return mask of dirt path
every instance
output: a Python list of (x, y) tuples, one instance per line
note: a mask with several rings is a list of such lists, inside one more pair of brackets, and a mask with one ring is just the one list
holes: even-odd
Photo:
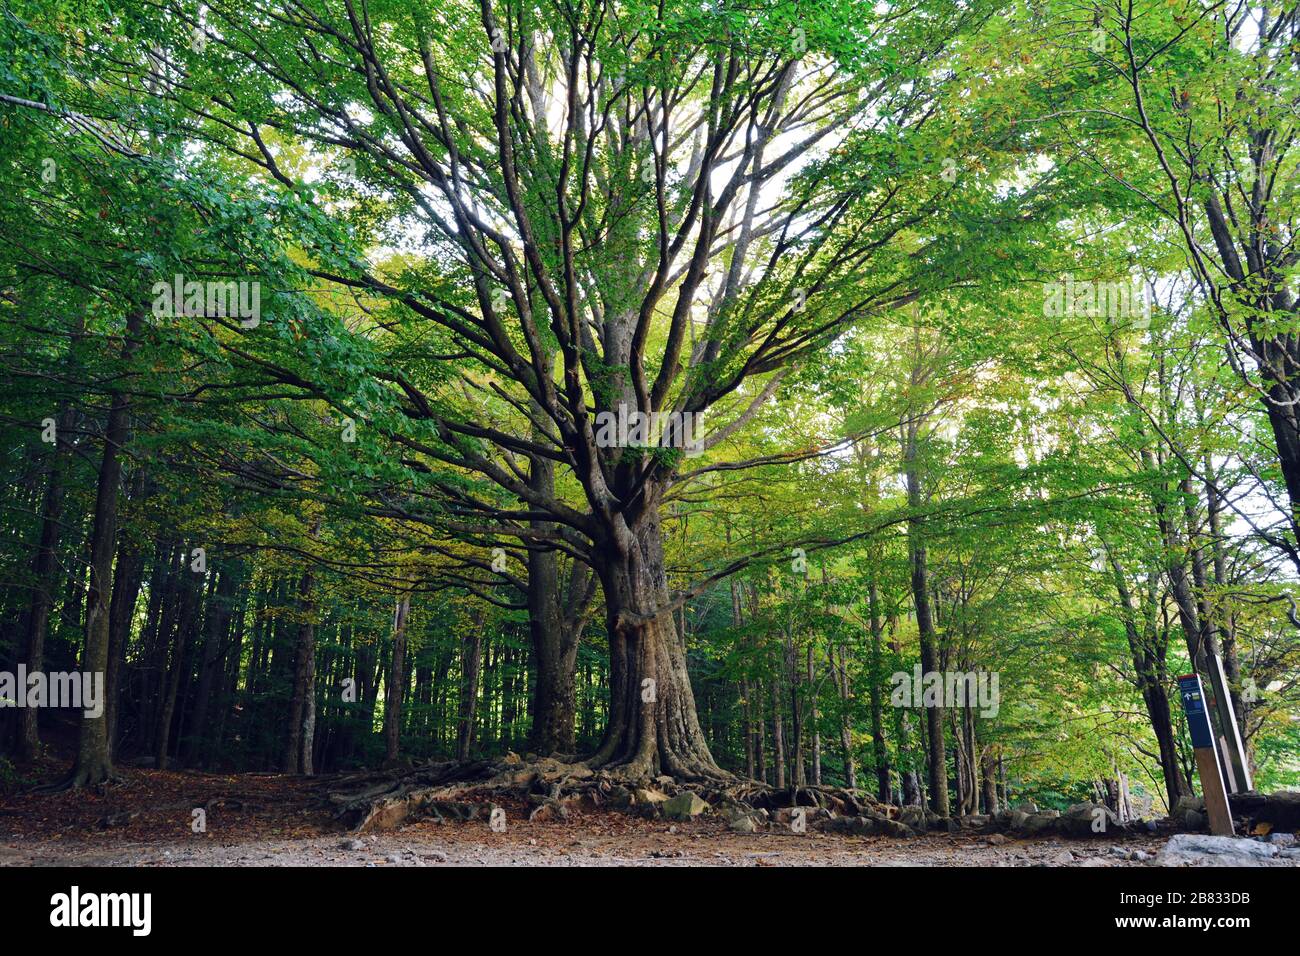
[[(357, 838), (339, 830), (320, 798), (321, 781), (272, 774), (231, 776), (199, 773), (125, 770), (122, 783), (102, 793), (38, 795), (19, 792), (0, 797), (0, 865), (157, 866), (413, 866), (468, 865), (591, 866), (789, 865), (1072, 866), (1142, 866), (1141, 854), (1155, 855), (1164, 840), (1143, 835), (1113, 840), (1013, 839), (966, 834), (930, 834), (908, 840), (792, 832), (734, 833), (716, 818), (673, 824), (609, 812), (574, 812), (567, 821), (528, 822), (524, 807), (506, 804), (508, 821), (505, 833), (494, 833), (486, 822), (447, 823), (423, 822), (396, 831)], [(197, 810), (202, 810), (203, 832), (195, 832)]]
[(396, 832), (357, 838), (339, 835), (283, 839), (224, 840), (215, 832), (172, 840), (130, 841), (108, 833), (98, 839), (27, 839), (0, 844), (0, 865), (155, 866), (397, 866), (464, 865), (590, 866), (611, 865), (662, 866), (720, 865), (735, 866), (807, 865), (860, 866), (1018, 866), (1049, 865), (1124, 866), (1143, 865), (1118, 856), (1138, 849), (1154, 855), (1162, 840), (1092, 843), (1057, 841), (1012, 841), (995, 846), (980, 838), (931, 835), (909, 840), (784, 833), (733, 834), (720, 824), (701, 822), (671, 826), (643, 821), (626, 828), (590, 816), (578, 822), (540, 825), (521, 821), (503, 833), (494, 833), (483, 823), (445, 824), (421, 823)]

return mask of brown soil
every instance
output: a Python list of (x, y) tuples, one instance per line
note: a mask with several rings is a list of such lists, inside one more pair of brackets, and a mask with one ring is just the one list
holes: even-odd
[[(125, 769), (120, 783), (100, 792), (0, 795), (0, 865), (207, 866), (425, 866), (433, 865), (652, 866), (722, 865), (735, 866), (819, 865), (884, 866), (1145, 866), (1124, 856), (1135, 850), (1155, 855), (1164, 840), (1146, 835), (1101, 840), (1001, 839), (975, 834), (930, 834), (907, 840), (807, 832), (799, 835), (775, 824), (770, 832), (735, 834), (716, 816), (675, 824), (607, 811), (575, 811), (565, 821), (529, 822), (523, 802), (500, 801), (507, 814), (506, 832), (494, 833), (485, 820), (456, 823), (423, 822), (358, 838), (341, 828), (322, 799), (323, 780), (272, 774), (221, 774)], [(195, 808), (206, 810), (206, 831), (193, 833)]]

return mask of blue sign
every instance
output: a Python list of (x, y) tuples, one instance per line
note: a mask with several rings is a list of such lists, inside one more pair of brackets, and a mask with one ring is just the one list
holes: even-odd
[(1192, 674), (1179, 677), (1178, 682), (1184, 710), (1187, 718), (1190, 735), (1195, 748), (1214, 748), (1213, 735), (1205, 703), (1204, 693), (1199, 675)]

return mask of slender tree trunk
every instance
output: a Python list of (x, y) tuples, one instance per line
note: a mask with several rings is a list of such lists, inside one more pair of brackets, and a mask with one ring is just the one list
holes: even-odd
[(392, 652), (388, 677), (386, 683), (384, 730), (386, 753), (386, 763), (395, 763), (399, 756), (402, 704), (406, 680), (406, 636), (410, 597), (408, 593), (396, 601), (394, 617)]
[[(56, 445), (49, 462), (49, 475), (42, 503), (40, 540), (33, 562), (33, 594), (26, 618), (20, 658), (30, 672), (41, 672), (44, 667), (44, 647), (58, 566), (57, 551), (64, 494), (61, 447), (66, 440), (62, 437), (65, 427), (71, 427), (71, 418), (65, 410), (56, 424)], [(21, 759), (29, 761), (39, 756), (38, 709), (30, 707), (19, 708), (18, 739), (18, 754)]]
[(468, 761), (473, 747), (478, 704), (482, 643), (481, 621), (476, 621), (462, 640), (462, 670), (461, 693), (456, 746), (457, 759), (462, 762)]
[[(745, 771), (747, 779), (754, 779), (756, 770), (752, 691), (750, 678), (747, 672), (741, 678), (740, 693), (743, 704), (743, 728), (745, 759)], [(732, 608), (732, 626), (739, 632), (743, 619), (739, 583), (733, 580), (729, 583)], [(727, 536), (730, 542), (730, 528), (728, 527)], [(742, 643), (747, 644), (742, 637)]]
[(305, 743), (303, 733), (309, 710), (314, 708), (314, 698), (309, 702), (308, 685), (314, 683), (313, 676), (315, 652), (314, 613), (314, 575), (310, 569), (303, 572), (299, 580), (296, 603), (297, 629), (293, 645), (291, 680), (291, 693), (288, 718), (280, 758), (280, 768), (287, 773), (304, 773), (302, 757)]
[(809, 690), (809, 720), (811, 732), (812, 754), (811, 780), (813, 786), (821, 786), (822, 781), (821, 766), (822, 757), (818, 707), (817, 702), (817, 690), (814, 659), (814, 650), (811, 640), (806, 650), (806, 679)]
[(235, 593), (242, 584), (241, 566), (236, 561), (229, 561), (219, 569), (217, 583), (206, 621), (197, 693), (193, 711), (194, 732), (190, 735), (185, 762), (187, 766), (196, 766), (205, 750), (205, 742), (210, 736), (207, 724), (210, 704), (224, 670), (224, 656)]
[(883, 629), (879, 608), (879, 594), (873, 569), (868, 585), (868, 605), (871, 631), (872, 677), (870, 684), (870, 701), (874, 759), (877, 782), (877, 796), (883, 802), (890, 804), (892, 796), (888, 746), (884, 736), (882, 690), (885, 680), (882, 649)]
[[(556, 552), (529, 551), (528, 598), (530, 636), (537, 676), (533, 689), (531, 707), (533, 718), (528, 749), (542, 756), (556, 753), (571, 754), (575, 752), (576, 681), (575, 676), (578, 649), (585, 608), (579, 607), (572, 614), (559, 601), (560, 584)], [(576, 566), (570, 569), (568, 589), (571, 602), (575, 588), (585, 590), (592, 576), (586, 568)]]
[(807, 779), (805, 771), (803, 703), (801, 668), (791, 634), (787, 630), (785, 651), (786, 655), (786, 672), (789, 678), (791, 713), (791, 733), (793, 748), (790, 761), (792, 784), (796, 787), (806, 787)]
[[(86, 608), (86, 639), (82, 668), (92, 674), (106, 674), (110, 642), (109, 615), (113, 557), (116, 549), (116, 528), (122, 464), (121, 451), (129, 433), (129, 399), (125, 391), (113, 393), (104, 433), (104, 446), (98, 477), (90, 543), (90, 579)], [(97, 785), (108, 781), (113, 776), (107, 723), (102, 714), (97, 717), (83, 716), (80, 725), (77, 755), (68, 783), (73, 788)], [(128, 316), (121, 355), (123, 371), (129, 366), (144, 319), (144, 311), (132, 311)], [(106, 699), (116, 689), (105, 686)]]
[[(1183, 784), (1179, 766), (1177, 746), (1164, 679), (1164, 649), (1158, 645), (1152, 622), (1144, 626), (1139, 620), (1134, 598), (1119, 560), (1104, 542), (1111, 567), (1135, 672), (1135, 679), (1157, 742), (1159, 758), (1165, 782), (1169, 809), (1175, 806), (1179, 798), (1187, 792)], [(1147, 599), (1153, 605), (1156, 596), (1151, 593)], [(1148, 591), (1154, 592), (1154, 583), (1148, 583)]]
[(113, 591), (110, 606), (110, 654), (105, 686), (114, 690), (107, 695), (105, 702), (108, 738), (110, 747), (110, 759), (114, 756), (118, 741), (119, 714), (123, 695), (123, 675), (125, 671), (125, 654), (143, 577), (144, 554), (135, 544), (124, 542), (120, 547), (114, 571)]
[(772, 685), (772, 696), (773, 764), (775, 786), (779, 789), (784, 789), (786, 785), (786, 774), (784, 736), (782, 724), (782, 710), (780, 688), (781, 681), (779, 675), (773, 678)]
[[(1234, 711), (1238, 716), (1241, 723), (1241, 732), (1248, 745), (1250, 736), (1246, 708), (1247, 703), (1242, 694), (1241, 669), (1236, 644), (1236, 624), (1235, 615), (1229, 607), (1225, 607), (1227, 599), (1220, 596), (1219, 603), (1213, 610), (1222, 635), (1222, 654), (1224, 669), (1230, 685), (1230, 694)], [(1214, 583), (1217, 590), (1221, 596), (1228, 585), (1228, 578), (1221, 523), (1222, 503), (1214, 482), (1207, 480), (1205, 484)], [(1206, 459), (1206, 475), (1213, 475), (1211, 458), (1207, 452)]]
[(999, 811), (999, 805), (997, 792), (996, 765), (992, 755), (992, 748), (986, 746), (980, 756), (980, 768), (983, 808), (983, 812), (990, 815), (996, 815)]
[(187, 664), (187, 652), (201, 583), (187, 579), (188, 565), (182, 570), (180, 606), (172, 656), (166, 671), (163, 701), (156, 734), (155, 765), (160, 770), (167, 769), (169, 761), (169, 749), (179, 687)]
[(836, 660), (836, 650), (832, 650), (831, 664), (836, 677), (836, 686), (840, 704), (840, 744), (846, 772), (846, 785), (850, 790), (858, 787), (855, 758), (852, 740), (852, 716), (851, 712), (852, 690), (847, 661), (847, 649), (842, 645), (838, 649), (838, 664)]
[[(922, 504), (915, 425), (910, 425), (905, 470), (909, 506), (914, 513), (908, 520), (908, 539), (911, 568), (911, 583), (920, 643), (922, 669), (925, 674), (938, 673), (937, 640), (931, 613), (926, 548), (922, 535), (922, 520), (915, 512)], [(944, 708), (938, 704), (925, 708), (929, 744), (928, 753), (929, 788), (931, 808), (942, 817), (950, 814), (944, 734)]]

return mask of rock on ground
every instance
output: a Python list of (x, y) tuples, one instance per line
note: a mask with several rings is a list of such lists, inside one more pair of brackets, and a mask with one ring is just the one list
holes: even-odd
[(1256, 866), (1267, 865), (1278, 856), (1278, 848), (1274, 845), (1250, 839), (1185, 833), (1173, 835), (1158, 855), (1157, 863), (1164, 866)]

